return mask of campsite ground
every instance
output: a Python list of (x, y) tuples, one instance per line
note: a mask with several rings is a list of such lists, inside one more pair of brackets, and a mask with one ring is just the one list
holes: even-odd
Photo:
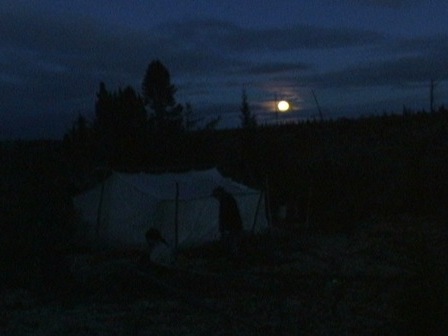
[(179, 256), (176, 268), (151, 267), (135, 254), (118, 256), (78, 255), (76, 264), (72, 264), (72, 276), (46, 290), (11, 288), (3, 291), (0, 301), (0, 335), (270, 335), (443, 335), (448, 330), (446, 321), (448, 291), (447, 262), (448, 231), (445, 224), (435, 220), (402, 217), (394, 220), (373, 220), (362, 225), (354, 232), (325, 234), (294, 228), (272, 230), (269, 234), (245, 239), (243, 259), (237, 262), (228, 260), (221, 255), (219, 245), (212, 245), (183, 252)]

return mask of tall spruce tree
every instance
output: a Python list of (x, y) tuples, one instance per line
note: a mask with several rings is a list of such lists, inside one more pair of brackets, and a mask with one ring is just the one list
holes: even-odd
[(134, 137), (141, 134), (141, 130), (144, 128), (146, 121), (146, 111), (144, 108), (143, 100), (135, 91), (132, 87), (128, 86), (115, 92), (109, 92), (106, 88), (105, 84), (101, 81), (95, 108), (96, 117), (95, 120), (95, 128), (97, 132), (104, 136), (110, 136), (115, 138), (130, 137)]
[(105, 153), (101, 154), (107, 159), (112, 159), (116, 161), (126, 153), (130, 153), (134, 151), (141, 141), (142, 143), (147, 119), (142, 97), (130, 86), (115, 92), (109, 92), (104, 83), (100, 83), (100, 86), (95, 107), (95, 115), (94, 128), (96, 136), (100, 144), (100, 148)]
[(245, 89), (243, 89), (242, 94), (242, 102), (240, 110), (241, 114), (240, 118), (241, 120), (241, 124), (242, 128), (253, 128), (257, 126), (257, 123), (255, 115), (253, 115), (250, 109), (248, 101), (247, 94)]
[(177, 104), (174, 96), (177, 90), (177, 89), (171, 82), (170, 74), (167, 68), (158, 60), (153, 60), (148, 66), (142, 84), (142, 92), (145, 105), (150, 108), (150, 113), (149, 117), (151, 126), (158, 132), (169, 133), (183, 130), (182, 106)]
[(184, 127), (186, 131), (191, 131), (197, 128), (198, 124), (203, 118), (198, 117), (193, 110), (193, 108), (191, 104), (186, 102), (185, 106), (184, 119)]

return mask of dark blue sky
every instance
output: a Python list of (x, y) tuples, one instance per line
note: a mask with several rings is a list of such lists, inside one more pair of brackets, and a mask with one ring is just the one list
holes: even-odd
[(415, 0), (260, 0), (256, 1), (226, 0), (73, 0), (69, 1), (47, 0), (1, 0), (0, 8), (0, 138), (35, 138), (40, 137), (61, 138), (79, 113), (93, 120), (95, 96), (100, 80), (113, 90), (129, 85), (139, 90), (146, 67), (151, 60), (158, 58), (167, 66), (178, 89), (176, 97), (179, 103), (191, 103), (195, 111), (206, 119), (221, 114), (223, 127), (238, 126), (242, 87), (246, 89), (252, 110), (257, 114), (259, 122), (269, 122), (275, 119), (274, 97), (290, 99), (295, 110), (281, 116), (283, 120), (315, 117), (317, 112), (311, 91), (315, 92), (326, 118), (397, 111), (401, 111), (403, 104), (418, 109), (429, 107), (429, 82), (436, 79), (435, 104), (448, 103), (448, 4), (446, 0), (419, 1)]

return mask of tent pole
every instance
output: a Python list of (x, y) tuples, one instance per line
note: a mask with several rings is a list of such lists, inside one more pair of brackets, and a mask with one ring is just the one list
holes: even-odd
[(178, 244), (179, 240), (178, 234), (179, 224), (178, 218), (179, 198), (179, 184), (180, 183), (176, 182), (176, 186), (175, 205), (175, 218), (174, 222), (175, 228), (175, 259), (177, 259)]
[(269, 176), (267, 173), (266, 178), (266, 183), (265, 181), (266, 187), (266, 206), (267, 212), (268, 226), (271, 227), (272, 227), (272, 217), (271, 206), (270, 193), (269, 180)]
[(95, 231), (95, 239), (98, 240), (99, 238), (99, 231), (101, 222), (102, 212), (102, 208), (104, 195), (105, 183), (105, 178), (103, 178), (102, 185), (101, 184), (100, 198), (97, 211), (97, 221)]
[(255, 214), (251, 231), (252, 235), (254, 232), (257, 221), (259, 211), (261, 203), (262, 198), (264, 194), (263, 191), (260, 191), (260, 194), (258, 200), (256, 209)]

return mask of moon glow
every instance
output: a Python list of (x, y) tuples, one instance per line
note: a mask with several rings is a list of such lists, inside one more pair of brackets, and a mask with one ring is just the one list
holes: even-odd
[(288, 102), (284, 100), (280, 101), (279, 101), (277, 105), (279, 111), (284, 112), (288, 110), (289, 110), (290, 106)]

